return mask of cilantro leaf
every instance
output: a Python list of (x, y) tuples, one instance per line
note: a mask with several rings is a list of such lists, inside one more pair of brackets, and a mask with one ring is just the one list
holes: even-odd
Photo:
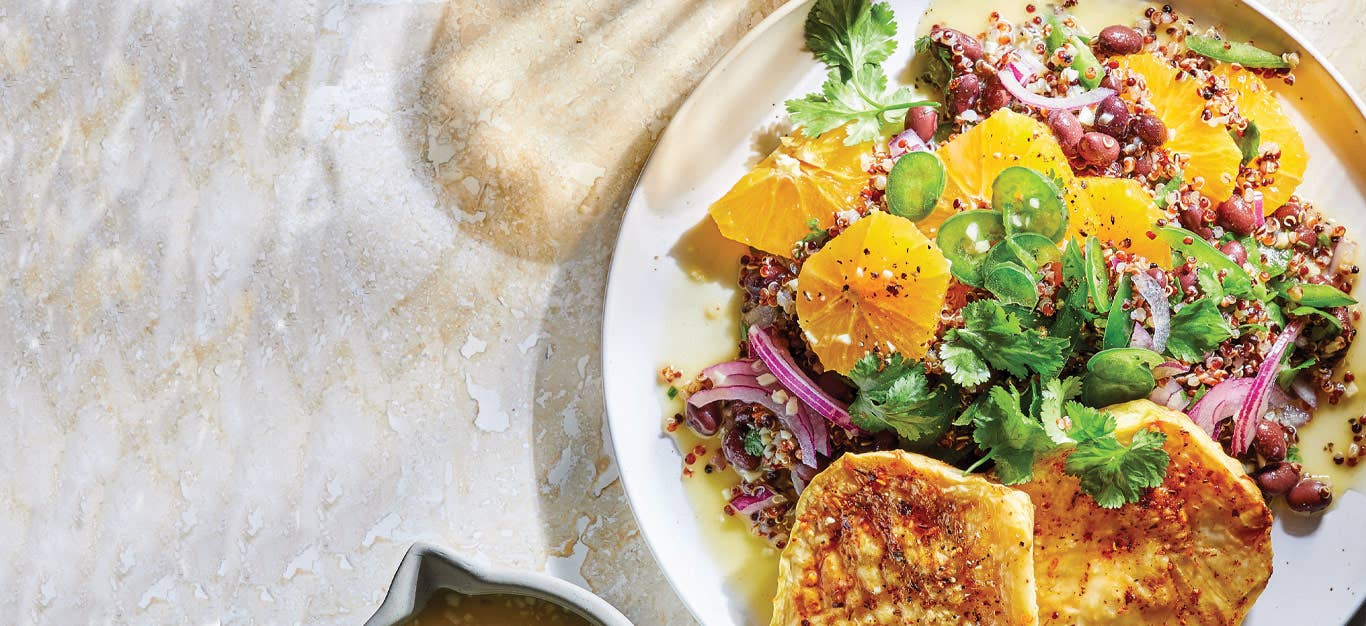
[(973, 439), (988, 454), (979, 463), (989, 459), (995, 461), (997, 475), (1003, 483), (1008, 485), (1026, 482), (1032, 478), (1033, 467), (1036, 456), (1053, 448), (1054, 444), (1040, 422), (1021, 411), (1019, 391), (1003, 386), (995, 386), (980, 400), (972, 416), (972, 422), (974, 426)]
[(818, 0), (807, 15), (805, 23), (805, 36), (808, 49), (821, 61), (832, 68), (839, 69), (846, 79), (857, 69), (868, 64), (877, 64), (887, 59), (895, 49), (897, 28), (891, 8), (884, 2), (873, 3), (866, 0)]
[(1072, 423), (1070, 418), (1064, 413), (1064, 405), (1081, 394), (1081, 378), (1073, 376), (1063, 379), (1053, 379), (1044, 384), (1042, 394), (1043, 398), (1040, 409), (1040, 419), (1046, 431), (1054, 442), (1060, 444), (1070, 443), (1074, 440), (1067, 432), (1071, 427)]
[(945, 370), (957, 384), (966, 387), (971, 387), (979, 385), (985, 382), (990, 378), (991, 372), (986, 362), (971, 348), (961, 344), (951, 343), (943, 343), (940, 348), (940, 358)]
[(854, 69), (846, 81), (841, 75), (840, 70), (832, 69), (823, 85), (820, 93), (809, 94), (803, 98), (786, 101), (785, 106), (793, 122), (802, 128), (802, 132), (809, 137), (815, 137), (848, 123), (846, 145), (852, 145), (880, 138), (884, 113), (934, 103), (926, 101), (913, 101), (910, 90), (904, 87), (889, 91), (886, 74), (879, 65), (864, 65)]
[(990, 300), (980, 300), (966, 306), (963, 310), (965, 326), (947, 333), (945, 345), (974, 350), (978, 357), (996, 369), (1003, 370), (1018, 378), (1025, 378), (1032, 372), (1047, 378), (1056, 377), (1064, 365), (1065, 352), (1071, 344), (1068, 338), (1050, 337), (1033, 328), (1023, 328), (1018, 317), (1009, 313), (999, 304)]
[(743, 446), (746, 452), (751, 456), (762, 457), (765, 447), (761, 433), (758, 429), (752, 429), (745, 434), (743, 441)]
[(1151, 430), (1139, 430), (1128, 446), (1122, 444), (1112, 435), (1081, 442), (1065, 461), (1065, 472), (1079, 478), (1082, 490), (1093, 497), (1100, 506), (1106, 508), (1117, 508), (1127, 503), (1137, 502), (1141, 498), (1142, 489), (1159, 486), (1164, 479), (1170, 458), (1162, 446), (1166, 439), (1166, 434)]
[(1186, 305), (1174, 314), (1171, 321), (1171, 332), (1167, 347), (1168, 354), (1181, 361), (1194, 362), (1203, 360), (1206, 355), (1227, 339), (1233, 336), (1234, 330), (1220, 312), (1214, 300), (1206, 298)]
[(1174, 192), (1179, 191), (1184, 182), (1184, 172), (1178, 172), (1174, 177), (1163, 183), (1158, 185), (1155, 189), (1155, 204), (1162, 209), (1166, 209), (1170, 203), (1170, 195)]
[(894, 354), (884, 365), (875, 354), (867, 354), (855, 366), (849, 377), (860, 390), (849, 410), (854, 423), (865, 430), (876, 432), (892, 429), (906, 439), (917, 442), (938, 436), (947, 426), (952, 408), (949, 396), (942, 389), (931, 387), (922, 363), (905, 360), (900, 354)]
[(1113, 435), (1116, 425), (1116, 420), (1111, 414), (1086, 406), (1074, 401), (1069, 401), (1066, 405), (1066, 411), (1070, 424), (1067, 432), (1069, 439), (1078, 443), (1085, 443)]
[(916, 40), (915, 49), (917, 56), (925, 54), (928, 62), (925, 79), (941, 92), (947, 93), (947, 86), (954, 76), (954, 65), (952, 59), (952, 54), (945, 46), (936, 46), (928, 34)]

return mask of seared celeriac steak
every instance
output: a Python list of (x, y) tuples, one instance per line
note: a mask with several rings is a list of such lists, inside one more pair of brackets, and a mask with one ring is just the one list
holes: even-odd
[(842, 624), (984, 624), (1016, 625), (1037, 624), (1032, 546), (1033, 513), (1025, 494), (918, 454), (895, 451), (843, 456), (811, 481), (800, 497), (791, 538), (782, 555), (772, 625), (815, 626)]
[(1034, 562), (1041, 624), (1184, 624), (1210, 626), (1240, 623), (1267, 582), (1272, 570), (1271, 516), (1257, 488), (1238, 463), (1224, 454), (1220, 446), (1184, 415), (1143, 399), (1107, 408), (1117, 421), (1116, 436), (1126, 444), (1139, 429), (1154, 429), (1167, 435), (1164, 447), (1171, 459), (1164, 483), (1146, 493), (1138, 503), (1106, 510), (1080, 490), (1078, 480), (1064, 472), (1065, 451), (1036, 464), (1033, 480), (1018, 487), (1029, 494), (1035, 506)]

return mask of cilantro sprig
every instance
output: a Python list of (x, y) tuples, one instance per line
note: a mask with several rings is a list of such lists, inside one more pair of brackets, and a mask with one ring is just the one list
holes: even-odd
[(944, 431), (957, 407), (943, 386), (932, 385), (921, 363), (907, 360), (899, 354), (895, 354), (885, 363), (876, 355), (871, 353), (864, 356), (849, 374), (859, 391), (849, 410), (854, 423), (865, 431), (878, 432), (890, 429), (911, 442), (921, 442), (936, 437)]
[(847, 124), (846, 145), (879, 139), (887, 113), (924, 105), (938, 105), (931, 101), (916, 101), (908, 87), (891, 88), (886, 74), (881, 65), (895, 49), (896, 26), (891, 8), (884, 2), (875, 3), (864, 0), (818, 0), (809, 14), (805, 25), (806, 45), (815, 57), (831, 69), (820, 91), (785, 103), (789, 116), (807, 137), (814, 137)]
[(1000, 304), (991, 300), (981, 300), (968, 305), (962, 310), (965, 326), (946, 333), (944, 342), (940, 345), (940, 359), (956, 384), (971, 387), (985, 382), (990, 378), (992, 369), (1002, 370), (1017, 378), (1027, 378), (1032, 372), (1047, 379), (1056, 377), (1063, 368), (1071, 343), (1069, 338), (1049, 336), (1037, 329), (1024, 326), (1017, 314), (1008, 311)]

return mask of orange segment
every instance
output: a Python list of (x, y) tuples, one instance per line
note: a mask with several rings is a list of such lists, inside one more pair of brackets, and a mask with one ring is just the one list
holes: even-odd
[(813, 218), (824, 228), (834, 224), (834, 214), (855, 205), (861, 191), (869, 181), (865, 161), (873, 152), (872, 142), (849, 146), (843, 145), (846, 134), (841, 128), (813, 139), (797, 134), (782, 138), (779, 147), (736, 183), (728, 193), (711, 205), (709, 212), (725, 237), (776, 255), (791, 257), (793, 244), (809, 233), (808, 221)]
[(1181, 76), (1176, 67), (1151, 54), (1141, 53), (1119, 58), (1120, 67), (1142, 79), (1147, 88), (1155, 113), (1167, 127), (1169, 139), (1163, 146), (1171, 152), (1185, 154), (1190, 158), (1185, 170), (1185, 180), (1191, 181), (1198, 176), (1204, 179), (1202, 193), (1217, 203), (1227, 199), (1231, 196), (1241, 160), (1241, 152), (1223, 125), (1210, 125), (1201, 118), (1207, 101), (1198, 92), (1199, 83), (1188, 76)]
[(882, 353), (899, 352), (909, 359), (923, 358), (936, 331), (949, 283), (949, 264), (935, 244), (907, 219), (876, 211), (848, 228), (805, 262), (798, 277), (797, 315), (807, 340), (825, 368), (847, 374), (864, 355), (876, 348)]
[(1028, 116), (1001, 108), (979, 124), (940, 146), (936, 152), (947, 168), (946, 187), (934, 211), (916, 225), (932, 237), (947, 218), (960, 211), (990, 205), (992, 185), (998, 174), (1010, 166), (1023, 166), (1060, 179), (1070, 211), (1075, 212), (1084, 200), (1075, 190), (1073, 173), (1066, 157), (1051, 131), (1042, 123)]
[(1083, 177), (1079, 179), (1089, 199), (1089, 207), (1070, 222), (1068, 236), (1080, 240), (1088, 235), (1096, 236), (1100, 241), (1141, 256), (1164, 267), (1170, 267), (1171, 257), (1170, 248), (1163, 241), (1148, 235), (1157, 231), (1157, 220), (1166, 218), (1166, 213), (1159, 208), (1143, 186), (1135, 180), (1105, 177)]
[[(1260, 136), (1262, 153), (1273, 147), (1280, 150), (1278, 166), (1273, 175), (1258, 174), (1264, 157), (1259, 156), (1247, 165), (1240, 178), (1247, 180), (1264, 193), (1264, 211), (1268, 216), (1285, 203), (1302, 181), (1308, 158), (1302, 138), (1278, 101), (1274, 92), (1254, 73), (1244, 69), (1234, 69), (1232, 65), (1220, 63), (1213, 71), (1227, 80), (1238, 110), (1243, 117), (1256, 123)], [(1250, 181), (1248, 173), (1254, 173)]]

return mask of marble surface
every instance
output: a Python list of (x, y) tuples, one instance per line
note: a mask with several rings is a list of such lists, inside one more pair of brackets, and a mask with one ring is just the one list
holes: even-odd
[[(648, 151), (677, 106), (710, 65), (779, 0), (560, 0), (556, 1), (240, 0), (233, 2), (0, 0), (0, 385), (0, 407), (10, 428), (0, 443), (0, 560), (0, 623), (359, 623), (378, 603), (407, 544), (422, 539), (512, 566), (551, 572), (600, 593), (640, 624), (690, 624), (638, 536), (604, 439), (598, 337), (606, 267), (621, 208)], [(1359, 90), (1366, 86), (1366, 56), (1353, 46), (1366, 23), (1354, 0), (1273, 0), (1267, 3), (1308, 34)]]

